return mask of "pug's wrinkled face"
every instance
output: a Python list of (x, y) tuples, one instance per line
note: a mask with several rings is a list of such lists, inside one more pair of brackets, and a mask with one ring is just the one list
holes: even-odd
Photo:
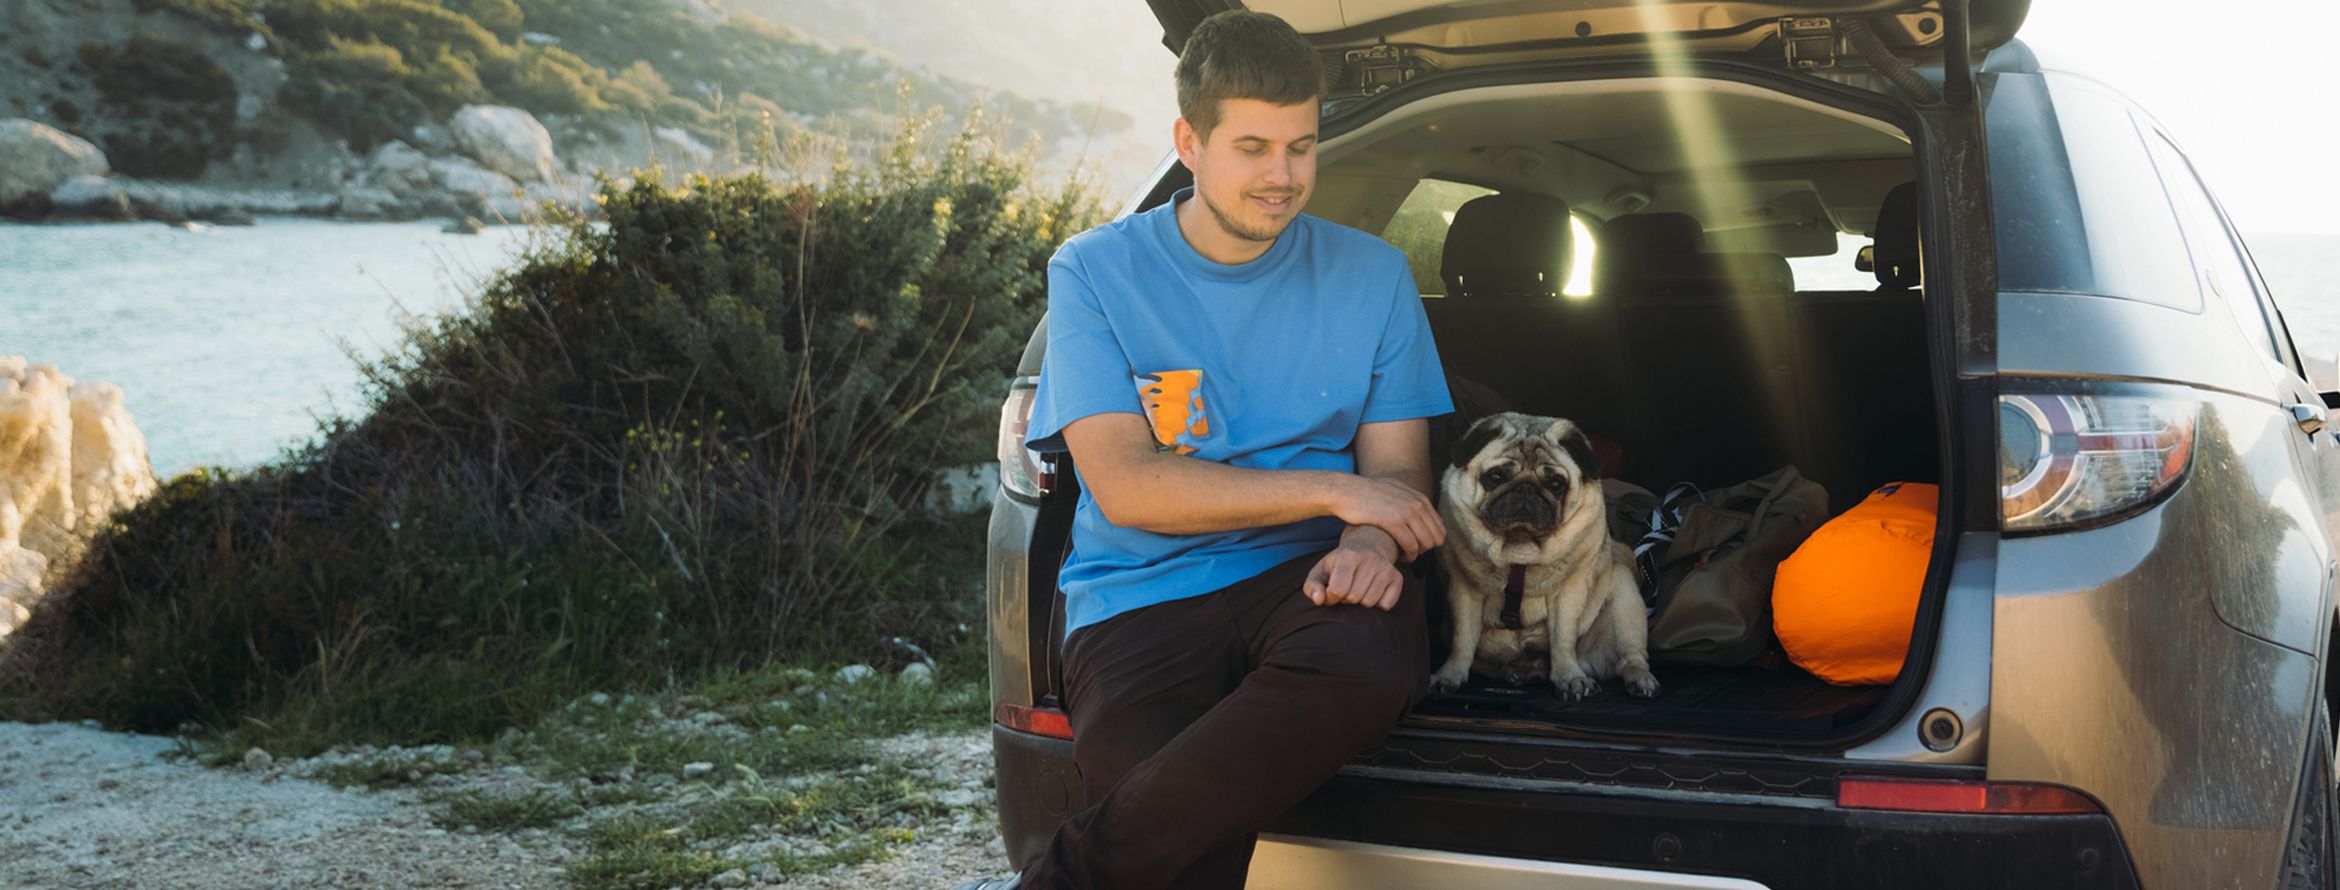
[[(1496, 559), (1521, 562), (1539, 560), (1563, 524), (1586, 503), (1598, 506), (1598, 462), (1589, 438), (1569, 420), (1504, 412), (1475, 421), (1457, 443), (1445, 482), (1447, 499), (1462, 506), (1484, 527)], [(1575, 496), (1584, 489), (1594, 493), (1593, 499)]]

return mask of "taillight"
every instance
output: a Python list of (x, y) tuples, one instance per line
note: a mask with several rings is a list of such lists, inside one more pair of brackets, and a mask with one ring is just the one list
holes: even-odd
[(1887, 810), (1912, 812), (2018, 815), (2087, 814), (2101, 812), (2101, 808), (2087, 797), (2068, 789), (2053, 786), (1973, 781), (1844, 777), (1838, 783), (1837, 805), (1841, 808)]
[(1068, 715), (1061, 710), (1012, 704), (999, 704), (995, 710), (995, 722), (1010, 729), (1026, 733), (1067, 740), (1073, 738)]
[(1022, 377), (1013, 381), (1002, 409), (998, 443), (998, 454), (1002, 486), (1013, 495), (1035, 501), (1054, 489), (1055, 466), (1024, 445), (1037, 390), (1037, 377)]
[(2007, 531), (2041, 531), (2119, 516), (2155, 503), (2184, 477), (2190, 465), (2198, 403), (2186, 400), (2128, 396), (2078, 395), (2001, 395), (1998, 409), (2003, 528)]

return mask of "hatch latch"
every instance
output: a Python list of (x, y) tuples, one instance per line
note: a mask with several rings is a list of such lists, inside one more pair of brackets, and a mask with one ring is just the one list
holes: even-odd
[(1843, 36), (1831, 17), (1811, 16), (1797, 16), (1780, 19), (1779, 27), (1785, 61), (1790, 68), (1798, 70), (1816, 70), (1836, 67), (1843, 48)]
[(1360, 95), (1374, 95), (1403, 84), (1420, 72), (1422, 65), (1397, 46), (1378, 45), (1365, 48), (1349, 50), (1344, 54), (1344, 76)]

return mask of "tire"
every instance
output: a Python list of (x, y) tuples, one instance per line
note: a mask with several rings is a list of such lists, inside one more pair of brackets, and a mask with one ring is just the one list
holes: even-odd
[(2335, 853), (2340, 851), (2340, 835), (2335, 832), (2335, 783), (2333, 729), (2329, 707), (2320, 695), (2316, 701), (2314, 720), (2286, 857), (2283, 887), (2287, 890), (2332, 890), (2335, 886)]

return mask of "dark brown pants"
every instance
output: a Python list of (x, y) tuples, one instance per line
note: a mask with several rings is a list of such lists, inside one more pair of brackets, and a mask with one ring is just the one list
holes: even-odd
[(1244, 884), (1258, 830), (1326, 781), (1343, 763), (1384, 736), (1426, 689), (1428, 665), (1422, 590), (1412, 579), (1394, 609), (1314, 605), (1302, 591), (1302, 581), (1323, 554), (1310, 554), (1219, 591), (1134, 610), (1074, 631), (1066, 643), (1065, 681), (1075, 760), (1091, 805), (1061, 826), (1042, 858), (1024, 871), (1023, 887), (1138, 890), (1149, 888), (1239, 888)]

